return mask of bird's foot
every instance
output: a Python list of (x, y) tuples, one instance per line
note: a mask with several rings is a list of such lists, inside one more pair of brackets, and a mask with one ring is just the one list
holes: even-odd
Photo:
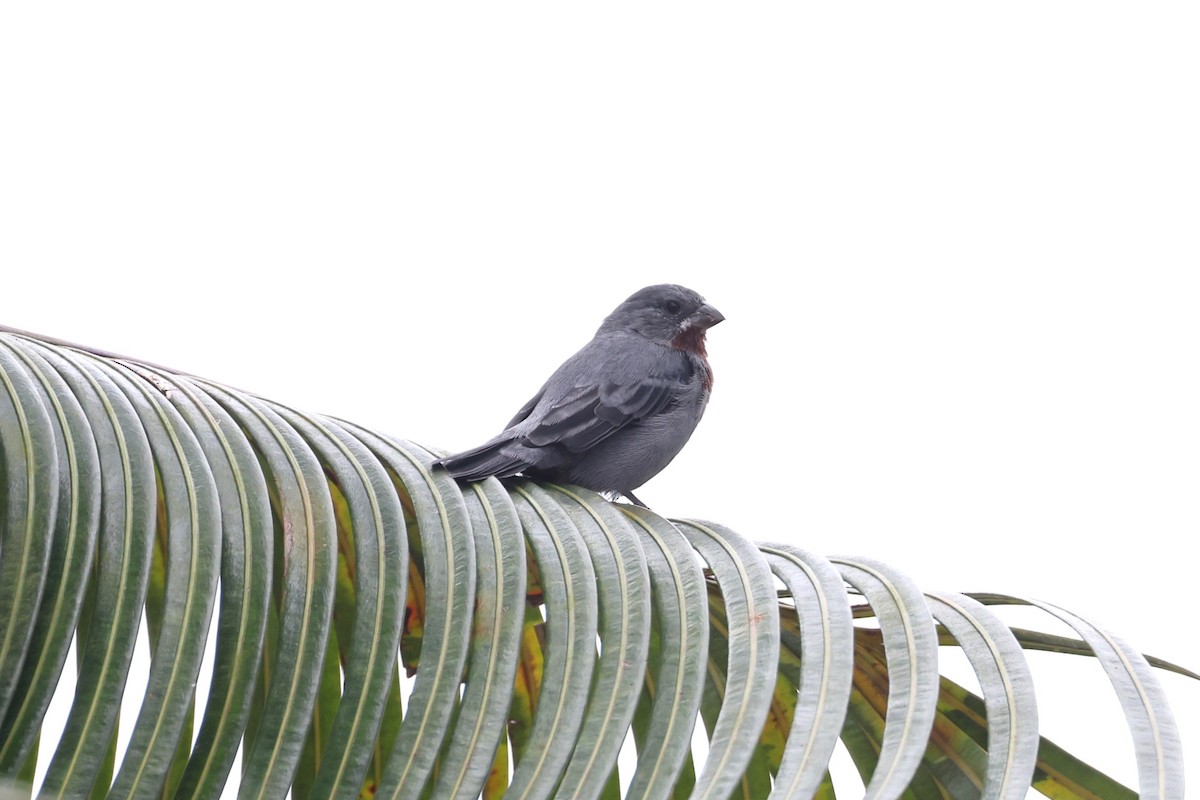
[(622, 498), (633, 504), (649, 510), (648, 506), (629, 491), (622, 492), (616, 491), (604, 492), (604, 495), (610, 502), (615, 502)]

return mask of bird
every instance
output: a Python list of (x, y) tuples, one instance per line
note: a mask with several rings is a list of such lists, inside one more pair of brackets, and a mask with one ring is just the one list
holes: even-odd
[(556, 369), (538, 392), (520, 409), (500, 434), (479, 446), (434, 461), (456, 479), (471, 481), (520, 475), (539, 480), (577, 485), (614, 499), (622, 497), (644, 508), (633, 492), (665, 468), (685, 446), (705, 411), (713, 386), (713, 372), (706, 353), (706, 332), (726, 318), (697, 292), (677, 284), (659, 284), (637, 290), (605, 318), (592, 339)]

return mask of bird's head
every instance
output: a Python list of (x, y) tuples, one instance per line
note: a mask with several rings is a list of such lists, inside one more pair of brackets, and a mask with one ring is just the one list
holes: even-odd
[(693, 290), (674, 284), (664, 284), (646, 287), (633, 294), (609, 315), (599, 329), (599, 333), (624, 331), (636, 333), (654, 342), (683, 349), (704, 357), (704, 334), (707, 329), (724, 320), (724, 316)]

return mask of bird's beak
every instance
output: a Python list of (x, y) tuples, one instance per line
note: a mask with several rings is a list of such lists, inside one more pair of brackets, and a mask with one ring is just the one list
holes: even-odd
[(723, 321), (725, 318), (718, 310), (709, 304), (705, 303), (695, 312), (688, 319), (688, 327), (698, 327), (702, 329), (707, 329)]

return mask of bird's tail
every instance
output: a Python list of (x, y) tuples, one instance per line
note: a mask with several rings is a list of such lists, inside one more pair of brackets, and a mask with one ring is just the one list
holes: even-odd
[(530, 461), (514, 451), (518, 447), (510, 440), (505, 439), (486, 443), (478, 447), (434, 461), (435, 466), (443, 466), (453, 477), (471, 481), (481, 480), (488, 477), (510, 477), (531, 466)]

